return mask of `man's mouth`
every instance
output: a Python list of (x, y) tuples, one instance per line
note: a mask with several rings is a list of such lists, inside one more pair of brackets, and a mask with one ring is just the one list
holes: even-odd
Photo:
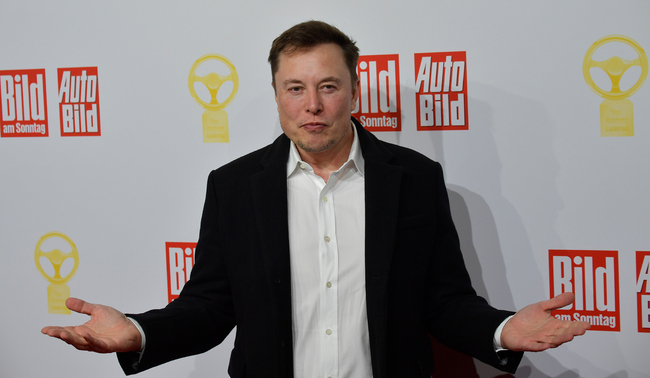
[(302, 125), (301, 128), (302, 128), (308, 131), (316, 131), (324, 129), (324, 128), (328, 126), (324, 123), (316, 122), (310, 122)]

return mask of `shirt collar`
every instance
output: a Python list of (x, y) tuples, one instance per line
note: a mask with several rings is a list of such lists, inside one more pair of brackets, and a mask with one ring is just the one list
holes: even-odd
[[(364, 159), (362, 155), (357, 131), (355, 125), (351, 123), (354, 135), (352, 146), (347, 160), (339, 169), (349, 164), (352, 162), (361, 175), (364, 176)], [(290, 142), (290, 150), (287, 165), (287, 178), (293, 174), (299, 167), (301, 163), (306, 164), (301, 158), (299, 153), (293, 141)]]

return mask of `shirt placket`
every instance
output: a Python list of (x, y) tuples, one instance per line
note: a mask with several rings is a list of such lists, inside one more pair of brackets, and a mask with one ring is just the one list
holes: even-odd
[(328, 182), (321, 191), (319, 199), (319, 222), (321, 239), (319, 245), (320, 278), (320, 322), (322, 326), (321, 349), (321, 358), (323, 378), (338, 378), (338, 363), (339, 359), (338, 346), (338, 277), (338, 250), (336, 236), (336, 221), (334, 207), (335, 200), (333, 190), (337, 174), (332, 174)]

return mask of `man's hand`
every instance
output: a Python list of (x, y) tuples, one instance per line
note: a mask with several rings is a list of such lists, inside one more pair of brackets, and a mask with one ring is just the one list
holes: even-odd
[(588, 322), (576, 322), (559, 320), (550, 315), (551, 311), (566, 306), (574, 301), (574, 294), (567, 292), (548, 300), (529, 305), (519, 311), (506, 323), (501, 335), (501, 343), (504, 348), (514, 351), (531, 351), (535, 352), (557, 347), (562, 344), (570, 341), (576, 336), (583, 335), (590, 326)]
[(44, 327), (41, 332), (50, 336), (58, 338), (80, 350), (92, 351), (100, 353), (139, 351), (141, 346), (141, 336), (136, 326), (122, 313), (113, 308), (97, 304), (91, 304), (76, 298), (67, 298), (66, 305), (69, 309), (76, 312), (90, 315), (90, 320), (84, 324), (79, 326), (58, 327), (54, 326)]

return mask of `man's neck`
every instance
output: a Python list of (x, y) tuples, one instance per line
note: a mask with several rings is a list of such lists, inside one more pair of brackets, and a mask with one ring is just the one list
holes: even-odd
[(321, 177), (326, 182), (327, 182), (331, 173), (337, 170), (348, 160), (354, 138), (353, 124), (350, 130), (347, 134), (345, 142), (319, 153), (311, 153), (303, 150), (296, 146), (298, 152), (302, 160), (309, 164), (313, 169), (315, 174)]

